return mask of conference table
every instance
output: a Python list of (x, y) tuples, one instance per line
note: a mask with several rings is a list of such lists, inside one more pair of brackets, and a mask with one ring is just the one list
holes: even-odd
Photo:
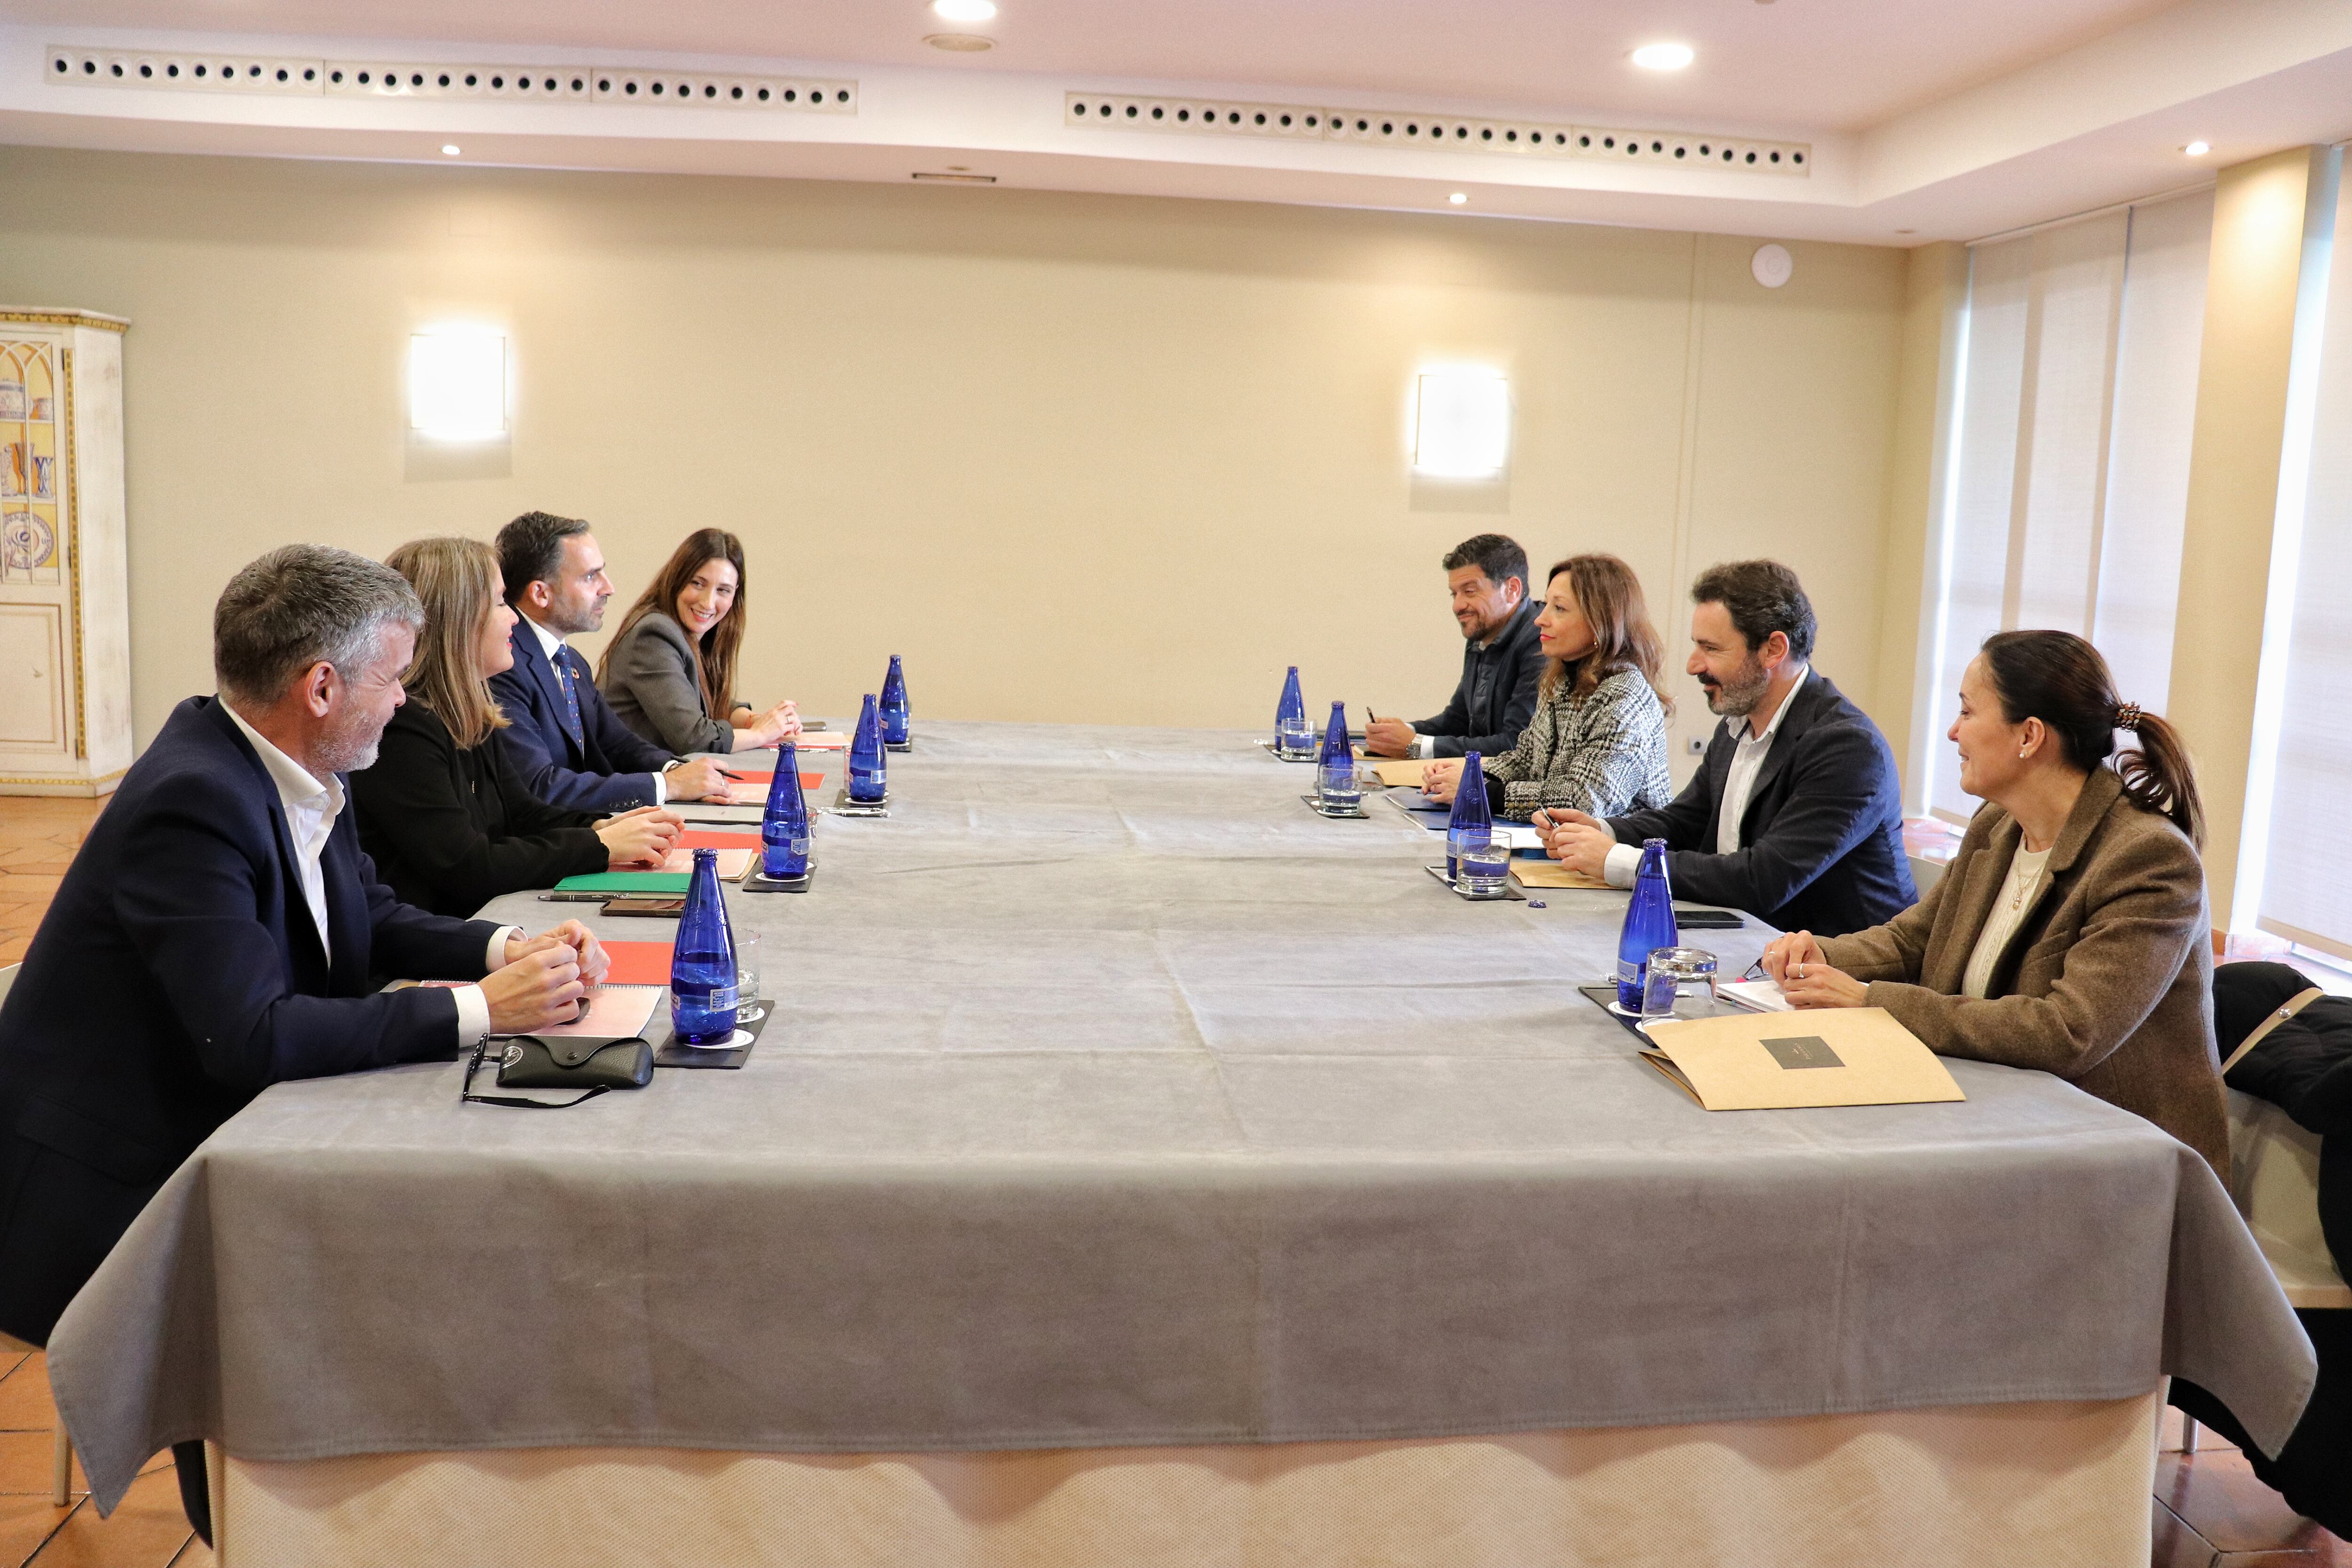
[[(1242, 731), (928, 722), (890, 759), (887, 819), (822, 816), (808, 891), (729, 889), (731, 919), (760, 934), (772, 1017), (738, 1070), (664, 1069), (566, 1110), (462, 1105), (454, 1063), (274, 1086), (227, 1124), (166, 1185), (60, 1323), (50, 1376), (100, 1501), (164, 1443), (214, 1443), (220, 1559), (226, 1565), (517, 1562), (831, 1564), (2130, 1563), (2147, 1560), (2154, 1429), (2168, 1373), (2223, 1397), (2274, 1448), (2298, 1415), (2315, 1373), (2305, 1340), (2210, 1169), (2169, 1137), (2050, 1076), (1953, 1060), (1964, 1103), (1709, 1114), (1636, 1056), (1637, 1038), (1580, 991), (1611, 969), (1622, 892), (1538, 890), (1522, 901), (1469, 902), (1423, 867), (1441, 837), (1369, 795), (1366, 818), (1334, 821), (1302, 802), (1313, 769), (1282, 763)], [(586, 910), (604, 939), (667, 938), (669, 922), (593, 916), (593, 908), (509, 895), (482, 912), (533, 930)], [(1689, 935), (1736, 975), (1774, 933), (1753, 921)]]

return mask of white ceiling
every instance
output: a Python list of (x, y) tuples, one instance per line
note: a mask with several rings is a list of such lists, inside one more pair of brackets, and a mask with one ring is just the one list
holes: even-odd
[[(2352, 4), (2345, 0), (999, 0), (1000, 16), (980, 26), (942, 24), (916, 0), (0, 0), (0, 142), (272, 154), (433, 160), (445, 139), (463, 143), (465, 162), (904, 181), (914, 171), (961, 164), (1019, 186), (1428, 209), (1901, 244), (1979, 235), (2192, 182), (2211, 166), (2299, 142), (2352, 136)], [(858, 113), (837, 117), (468, 100), (400, 101), (58, 87), (43, 74), (49, 45), (388, 59), (794, 70), (857, 79)], [(1063, 121), (1064, 92), (1076, 89), (1507, 116), (1807, 142), (1816, 153), (1805, 179), (1293, 141), (1075, 129)], [(1696, 49), (1696, 64), (1673, 77), (1638, 71), (1626, 58), (1636, 44), (1672, 39)], [(998, 46), (984, 54), (944, 55), (921, 40), (938, 31), (982, 32)], [(2216, 152), (2199, 164), (2179, 150), (2201, 136)]]
[[(1120, 79), (1228, 82), (1423, 99), (1577, 107), (1590, 114), (1667, 116), (1857, 130), (2164, 10), (2171, 0), (1003, 0), (996, 21), (981, 27), (941, 23), (922, 1), (710, 0), (665, 5), (633, 0), (5, 0), (0, 17), (50, 26), (261, 34), (930, 66), (943, 63), (922, 37), (943, 31), (986, 33), (999, 47), (953, 68)], [(1699, 52), (1693, 68), (1670, 79), (1640, 72), (1625, 58), (1639, 43), (1680, 40)]]

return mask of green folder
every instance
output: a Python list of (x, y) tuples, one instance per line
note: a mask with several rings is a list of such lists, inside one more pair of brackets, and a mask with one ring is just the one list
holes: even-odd
[(609, 872), (567, 877), (555, 885), (554, 892), (604, 893), (619, 896), (678, 897), (688, 892), (690, 872)]

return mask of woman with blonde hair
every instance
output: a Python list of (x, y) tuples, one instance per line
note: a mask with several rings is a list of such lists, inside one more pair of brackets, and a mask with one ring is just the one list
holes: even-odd
[[(2021, 629), (1990, 637), (1961, 679), (1959, 713), (1948, 735), (1958, 750), (1960, 788), (1982, 801), (1947, 873), (1923, 900), (1885, 924), (1824, 940), (1801, 931), (1776, 939), (1764, 954), (1765, 968), (1795, 1007), (1884, 1007), (1939, 1054), (2046, 1071), (2156, 1124), (2203, 1155), (2227, 1182), (2231, 1152), (2210, 1006), (2213, 959), (2201, 860), (2202, 811), (2185, 745), (2166, 720), (2118, 700), (2108, 667), (2093, 645), (2068, 632)], [(2116, 731), (2132, 733), (2139, 745), (2115, 756)]]
[(688, 535), (627, 613), (596, 668), (597, 686), (615, 716), (643, 738), (678, 754), (759, 750), (801, 731), (795, 705), (787, 700), (761, 714), (732, 693), (736, 659), (746, 627), (747, 584), (743, 548), (736, 534), (708, 527)]
[[(1497, 815), (1525, 821), (1544, 808), (1573, 809), (1597, 817), (1664, 805), (1674, 794), (1667, 768), (1666, 721), (1672, 706), (1662, 691), (1663, 644), (1649, 619), (1639, 581), (1628, 565), (1612, 555), (1590, 552), (1554, 564), (1536, 625), (1541, 651), (1548, 657), (1536, 710), (1513, 752), (1482, 759), (1484, 783)], [(1424, 791), (1435, 799), (1451, 802), (1459, 787), (1460, 760), (1430, 763), (1424, 772)]]
[(520, 783), (498, 732), (509, 724), (489, 692), (488, 678), (510, 667), (515, 613), (505, 601), (498, 556), (489, 544), (464, 538), (433, 538), (402, 544), (385, 561), (413, 584), (427, 616), (404, 682), (408, 697), (386, 727), (376, 763), (350, 778), (361, 841), (382, 879), (402, 900), (446, 915), (470, 916), (489, 899), (518, 890), (548, 888), (568, 875), (660, 865), (682, 824), (670, 813), (649, 806), (599, 821), (593, 814), (551, 807)]

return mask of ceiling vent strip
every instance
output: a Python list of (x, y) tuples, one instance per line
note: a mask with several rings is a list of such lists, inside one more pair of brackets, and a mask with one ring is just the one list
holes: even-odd
[(1709, 168), (1720, 172), (1809, 178), (1812, 151), (1810, 143), (1763, 141), (1715, 134), (1291, 104), (1242, 102), (1066, 92), (1065, 123), (1072, 128), (1302, 140), (1528, 157), (1569, 158)]
[(63, 85), (155, 89), (425, 100), (559, 100), (663, 107), (767, 110), (856, 115), (859, 86), (855, 80), (676, 71), (630, 67), (485, 65), (291, 58), (217, 52), (105, 50), (54, 47), (47, 51), (44, 79)]

